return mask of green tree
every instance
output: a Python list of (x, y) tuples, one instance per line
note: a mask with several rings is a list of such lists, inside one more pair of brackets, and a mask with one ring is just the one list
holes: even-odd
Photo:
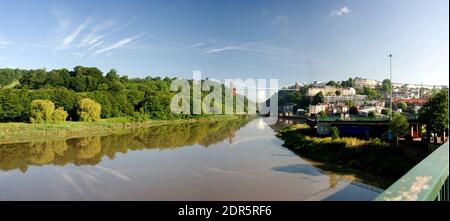
[(339, 138), (339, 129), (336, 127), (331, 127), (331, 135), (332, 139), (336, 139)]
[(381, 114), (388, 116), (390, 116), (392, 112), (391, 109), (387, 108), (383, 108), (381, 111)]
[(328, 84), (325, 85), (332, 86), (337, 86), (337, 83), (333, 80), (332, 80), (326, 83)]
[(384, 79), (382, 82), (381, 87), (381, 91), (385, 93), (389, 93), (392, 87), (392, 84), (390, 80), (388, 79)]
[(425, 122), (428, 141), (430, 140), (431, 133), (434, 132), (442, 135), (444, 131), (448, 129), (448, 90), (443, 89), (433, 95), (427, 102), (419, 111), (419, 120), (424, 123)]
[(323, 103), (324, 99), (324, 96), (322, 92), (321, 91), (319, 92), (313, 97), (312, 104), (315, 105), (321, 103)]
[(403, 136), (407, 134), (408, 132), (409, 124), (407, 118), (401, 114), (397, 113), (395, 113), (389, 125), (389, 128), (393, 133), (396, 137), (396, 143), (398, 146), (398, 138)]
[(381, 97), (378, 91), (369, 87), (363, 87), (363, 91), (362, 93), (363, 95), (367, 95), (370, 100), (379, 99)]
[(19, 80), (21, 76), (27, 72), (29, 71), (19, 69), (3, 68), (4, 69), (0, 69), (0, 88), (1, 88), (10, 84), (14, 81), (17, 80)]
[(406, 112), (414, 114), (417, 114), (417, 112), (415, 108), (413, 107), (409, 107), (404, 111)]
[(340, 96), (341, 95), (341, 91), (339, 90), (338, 89), (335, 93), (336, 96)]
[(327, 116), (326, 112), (322, 110), (322, 111), (319, 112), (318, 115), (319, 118), (325, 118)]
[(342, 87), (354, 87), (354, 80), (352, 78), (348, 78), (348, 80), (346, 81), (342, 81), (341, 84)]
[(401, 109), (403, 111), (407, 109), (407, 105), (406, 102), (399, 102), (397, 105), (397, 109)]
[(0, 92), (0, 122), (23, 121), (29, 121), (29, 108), (30, 102), (28, 94), (28, 91), (24, 89), (20, 90), (10, 89), (2, 89)]
[(57, 108), (57, 109), (53, 111), (52, 116), (52, 122), (55, 123), (61, 123), (65, 121), (66, 121), (67, 117), (68, 117), (68, 113), (61, 107)]
[(36, 99), (31, 102), (30, 121), (30, 122), (35, 124), (50, 123), (52, 122), (52, 115), (55, 109), (55, 107), (54, 103), (48, 100)]
[(88, 98), (84, 98), (79, 101), (78, 106), (78, 113), (80, 121), (89, 122), (95, 122), (100, 120), (101, 109), (101, 105), (93, 100), (92, 100)]
[(116, 70), (115, 69), (111, 69), (106, 75), (106, 79), (111, 82), (114, 81), (119, 81), (120, 79), (118, 75)]

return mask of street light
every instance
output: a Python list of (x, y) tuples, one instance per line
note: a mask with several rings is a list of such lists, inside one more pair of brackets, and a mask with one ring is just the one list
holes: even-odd
[(393, 55), (391, 54), (388, 55), (389, 59), (389, 65), (390, 79), (390, 83), (389, 87), (390, 91), (390, 106), (391, 112), (390, 119), (392, 119), (393, 111), (393, 99), (392, 92), (393, 88), (391, 87), (393, 87), (392, 78), (392, 59)]

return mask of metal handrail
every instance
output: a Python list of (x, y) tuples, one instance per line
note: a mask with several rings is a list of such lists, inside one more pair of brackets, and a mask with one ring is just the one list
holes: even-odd
[(437, 200), (442, 201), (449, 201), (449, 185), (448, 181), (449, 171), (449, 145), (447, 141), (409, 171), (402, 177), (387, 189), (374, 200), (379, 201), (433, 201)]

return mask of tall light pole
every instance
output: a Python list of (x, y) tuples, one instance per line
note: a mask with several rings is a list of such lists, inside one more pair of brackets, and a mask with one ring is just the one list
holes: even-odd
[(392, 59), (393, 55), (391, 54), (388, 55), (389, 59), (389, 65), (390, 79), (390, 83), (389, 87), (390, 91), (390, 105), (391, 113), (390, 118), (392, 118), (393, 110), (393, 99), (392, 92), (393, 88), (392, 77)]

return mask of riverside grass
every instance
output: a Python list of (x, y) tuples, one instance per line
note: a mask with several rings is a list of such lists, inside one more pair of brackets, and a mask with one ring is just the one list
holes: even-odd
[(377, 138), (367, 140), (351, 137), (343, 137), (339, 138), (323, 137), (316, 136), (314, 130), (303, 124), (298, 124), (287, 127), (281, 131), (276, 135), (285, 141), (284, 146), (301, 155), (316, 161), (332, 163), (374, 174), (378, 174), (390, 178), (399, 178), (426, 156), (422, 154), (412, 155), (407, 153), (403, 149), (382, 141), (381, 139)]
[(202, 117), (190, 119), (162, 120), (148, 120), (141, 122), (134, 122), (132, 118), (124, 117), (102, 119), (97, 122), (71, 122), (67, 121), (59, 124), (41, 124), (19, 123), (0, 123), (0, 144), (28, 142), (67, 139), (80, 137), (97, 136), (104, 136), (112, 134), (121, 134), (130, 133), (138, 129), (142, 129), (150, 127), (163, 125), (213, 121), (232, 120), (236, 120), (240, 117), (232, 115), (211, 115)]

